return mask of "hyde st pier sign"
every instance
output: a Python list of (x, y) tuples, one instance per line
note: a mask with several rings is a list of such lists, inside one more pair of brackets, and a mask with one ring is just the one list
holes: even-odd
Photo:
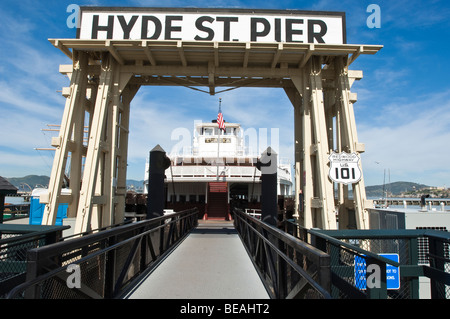
[(124, 39), (139, 40), (167, 40), (200, 41), (262, 42), (311, 43), (346, 44), (345, 21), (345, 13), (337, 12), (323, 12), (288, 10), (276, 11), (270, 10), (219, 9), (161, 8), (127, 8), (115, 7), (111, 8), (81, 7), (80, 14), (80, 23), (77, 32), (77, 38), (82, 39), (120, 40)]

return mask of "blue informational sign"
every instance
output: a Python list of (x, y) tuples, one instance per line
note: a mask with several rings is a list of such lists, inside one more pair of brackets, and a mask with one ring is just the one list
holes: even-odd
[[(355, 256), (354, 264), (355, 280), (355, 286), (359, 289), (366, 290), (366, 279), (367, 267), (365, 258), (361, 256)], [(399, 268), (388, 264), (386, 266), (386, 282), (388, 290), (396, 290), (400, 288), (400, 273)], [(377, 254), (380, 256), (398, 263), (399, 261), (399, 255), (392, 253), (386, 253), (384, 254)]]

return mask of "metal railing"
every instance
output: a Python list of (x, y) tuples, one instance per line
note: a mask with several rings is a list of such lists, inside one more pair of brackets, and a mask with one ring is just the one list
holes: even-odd
[[(356, 241), (351, 242), (347, 242), (340, 240), (316, 230), (308, 230), (311, 240), (311, 244), (319, 249), (330, 254), (331, 260), (332, 294), (333, 298), (342, 299), (387, 299), (387, 264), (397, 268), (399, 264), (368, 250), (359, 247)], [(377, 281), (377, 283), (371, 281), (370, 277), (373, 267), (377, 267), (379, 271)]]
[[(450, 234), (447, 232), (427, 230), (421, 238), (425, 243), (425, 251), (419, 251), (419, 253), (424, 253), (428, 262), (423, 265), (424, 275), (431, 279), (430, 283), (431, 297), (433, 299), (450, 299)], [(426, 248), (428, 248), (428, 252), (426, 252)]]
[(47, 245), (57, 242), (62, 235), (62, 231), (69, 226), (52, 226), (30, 225), (0, 224), (0, 298), (2, 298), (14, 287), (24, 282), (26, 275), (26, 254), (29, 249)]
[[(332, 298), (365, 298), (398, 299), (415, 299), (422, 298), (419, 293), (419, 277), (427, 277), (431, 280), (429, 287), (431, 298), (450, 299), (450, 261), (449, 256), (450, 234), (446, 232), (431, 230), (330, 230), (306, 229), (291, 222), (285, 221), (286, 231), (331, 255), (332, 287)], [(366, 287), (367, 279), (370, 274), (366, 270), (370, 264), (377, 264), (382, 271), (380, 278), (382, 282), (380, 287), (373, 289)], [(398, 262), (387, 259), (388, 255), (398, 258)], [(420, 289), (429, 289), (424, 286), (420, 286)], [(364, 274), (363, 278), (359, 274)]]
[(331, 298), (330, 292), (330, 260), (329, 255), (306, 243), (235, 208), (234, 213), (234, 224), (245, 247), (271, 298), (283, 299), (308, 298), (327, 299)]
[(29, 250), (27, 256), (27, 281), (11, 290), (6, 298), (55, 299), (91, 299), (118, 298), (142, 275), (155, 268), (163, 259), (198, 223), (198, 209), (192, 209), (122, 226), (38, 248)]

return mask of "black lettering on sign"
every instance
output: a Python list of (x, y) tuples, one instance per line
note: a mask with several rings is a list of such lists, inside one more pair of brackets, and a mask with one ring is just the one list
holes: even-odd
[(138, 17), (139, 16), (136, 15), (132, 16), (128, 24), (125, 20), (124, 16), (118, 16), (118, 19), (123, 31), (124, 35), (123, 34), (123, 39), (129, 39), (130, 37), (130, 33), (132, 29), (138, 18)]
[[(154, 16), (142, 16), (142, 18), (141, 39), (158, 39), (161, 33), (162, 29), (162, 25), (160, 20)], [(153, 22), (155, 29), (153, 35), (149, 36), (148, 33), (148, 25), (149, 21)]]
[(275, 41), (277, 42), (281, 42), (281, 19), (277, 18), (275, 18)]
[(238, 17), (217, 17), (217, 21), (224, 22), (224, 30), (223, 41), (230, 41), (230, 26), (231, 22), (238, 22)]
[(303, 34), (303, 30), (293, 29), (293, 25), (296, 24), (303, 24), (303, 19), (286, 19), (286, 42), (298, 42), (303, 43), (303, 41), (294, 41), (293, 39), (293, 35), (301, 35)]
[[(325, 43), (325, 40), (324, 42), (323, 37), (327, 32), (327, 26), (325, 22), (321, 20), (308, 20), (308, 42), (310, 43), (314, 43), (314, 39), (319, 43)], [(320, 31), (316, 33), (315, 31), (314, 33), (314, 26), (316, 25), (320, 26)]]
[(107, 26), (99, 26), (99, 15), (94, 15), (93, 18), (92, 29), (91, 38), (94, 39), (98, 39), (98, 32), (101, 31), (106, 31), (107, 33), (107, 39), (112, 39), (113, 33), (114, 20), (114, 16), (110, 15), (108, 17), (108, 22)]
[[(335, 169), (335, 175), (336, 179), (350, 179), (350, 169), (347, 167), (341, 167), (340, 170), (337, 166)], [(351, 168), (351, 175), (352, 179), (356, 179), (355, 170), (354, 168)], [(338, 176), (340, 175), (341, 177)]]
[(200, 31), (206, 32), (208, 35), (205, 37), (201, 37), (197, 34), (194, 39), (197, 40), (206, 40), (208, 41), (213, 40), (214, 36), (214, 30), (213, 30), (202, 23), (206, 22), (213, 23), (215, 19), (209, 16), (202, 16), (197, 19), (195, 23), (197, 29)]
[(181, 26), (172, 26), (172, 22), (175, 21), (181, 21), (183, 20), (183, 16), (166, 16), (165, 23), (165, 40), (181, 40), (181, 38), (172, 38), (172, 32), (181, 32)]
[[(257, 41), (258, 36), (259, 37), (263, 37), (268, 35), (270, 31), (270, 23), (264, 18), (251, 18), (251, 41)], [(258, 24), (262, 24), (264, 28), (260, 31), (258, 31)]]

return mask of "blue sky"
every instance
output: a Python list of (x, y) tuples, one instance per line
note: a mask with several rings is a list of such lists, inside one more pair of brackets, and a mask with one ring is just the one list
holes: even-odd
[[(374, 56), (360, 56), (350, 68), (363, 71), (364, 78), (354, 84), (352, 91), (358, 94), (358, 102), (354, 105), (359, 141), (365, 144), (366, 152), (362, 154), (362, 164), (366, 186), (383, 184), (383, 171), (389, 169), (391, 181), (408, 181), (437, 186), (450, 186), (450, 96), (448, 52), (450, 48), (450, 3), (444, 0), (426, 1), (329, 0), (313, 1), (213, 1), (66, 1), (2, 0), (0, 6), (0, 109), (0, 177), (21, 177), (29, 174), (50, 175), (54, 152), (34, 150), (41, 147), (49, 147), (53, 133), (41, 131), (47, 124), (60, 124), (65, 101), (60, 92), (61, 88), (69, 84), (69, 80), (58, 72), (59, 65), (71, 63), (67, 57), (48, 42), (48, 38), (75, 38), (75, 30), (67, 27), (66, 20), (69, 15), (65, 10), (69, 4), (105, 6), (134, 6), (255, 8), (342, 11), (346, 12), (347, 42), (351, 44), (380, 44), (385, 47)], [(150, 150), (159, 143), (168, 153), (178, 141), (178, 136), (170, 136), (180, 128), (191, 131), (195, 120), (209, 121), (217, 117), (218, 97), (222, 98), (222, 108), (226, 122), (240, 122), (244, 128), (267, 129), (278, 128), (280, 157), (293, 159), (293, 113), (291, 104), (282, 89), (237, 89), (215, 96), (183, 88), (161, 87), (144, 87), (133, 100), (131, 109), (128, 178), (144, 179), (145, 162)], [(381, 10), (381, 28), (368, 28), (366, 21), (370, 14), (366, 11), (369, 4), (377, 4)]]

